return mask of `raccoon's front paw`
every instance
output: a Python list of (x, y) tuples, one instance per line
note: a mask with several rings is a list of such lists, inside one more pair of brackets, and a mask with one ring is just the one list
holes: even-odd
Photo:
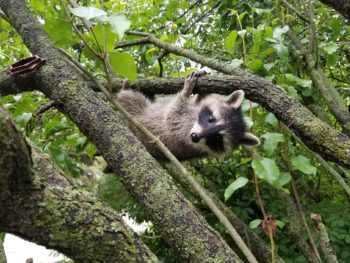
[(182, 93), (183, 95), (188, 97), (192, 94), (193, 88), (194, 88), (196, 84), (197, 78), (206, 74), (206, 71), (202, 70), (201, 71), (195, 72), (193, 72), (187, 76), (186, 75), (184, 86)]

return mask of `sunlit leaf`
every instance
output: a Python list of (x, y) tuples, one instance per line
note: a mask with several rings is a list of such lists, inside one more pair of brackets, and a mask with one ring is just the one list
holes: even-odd
[(265, 134), (260, 137), (263, 137), (265, 139), (264, 142), (263, 147), (265, 151), (265, 153), (269, 156), (273, 155), (272, 154), (275, 150), (279, 142), (283, 142), (284, 140), (283, 134), (279, 133), (265, 133)]
[(328, 55), (335, 53), (338, 49), (338, 45), (337, 47), (336, 43), (332, 42), (329, 42), (323, 45), (320, 45), (323, 50), (328, 54), (330, 54)]
[(258, 227), (262, 222), (262, 220), (260, 219), (256, 219), (252, 221), (249, 223), (249, 228), (253, 229)]
[(273, 38), (279, 40), (281, 39), (282, 35), (286, 33), (289, 29), (289, 27), (287, 26), (282, 27), (284, 28), (278, 27), (276, 27), (273, 31)]
[(243, 60), (241, 59), (233, 59), (230, 64), (233, 68), (238, 68), (243, 64)]
[(98, 24), (92, 28), (93, 33), (97, 40), (100, 47), (100, 49), (102, 49), (103, 51), (104, 43), (106, 43), (106, 52), (110, 52), (115, 49), (115, 46), (117, 41), (117, 37), (116, 33), (112, 32), (111, 29), (110, 25), (107, 24), (107, 25)]
[(285, 74), (285, 75), (287, 79), (288, 80), (297, 84), (302, 87), (311, 89), (312, 81), (313, 80), (308, 80), (302, 79), (294, 75), (290, 74)]
[(290, 182), (291, 178), (291, 176), (289, 172), (281, 172), (279, 177), (278, 178), (275, 182), (274, 185), (279, 186), (281, 187)]
[(292, 162), (292, 164), (295, 169), (307, 174), (315, 175), (317, 170), (315, 166), (313, 166), (308, 158), (302, 155), (298, 155), (300, 156), (293, 156), (291, 160)]
[(79, 6), (80, 7), (72, 8), (71, 7), (71, 12), (76, 16), (84, 18), (88, 20), (101, 16), (107, 15), (105, 11), (102, 10), (95, 7), (91, 7)]
[(232, 30), (234, 31), (231, 31), (229, 35), (226, 39), (225, 43), (225, 47), (228, 52), (234, 52), (232, 51), (236, 48), (235, 47), (236, 40), (238, 33), (236, 30)]
[(252, 161), (252, 166), (255, 173), (259, 178), (266, 181), (271, 184), (279, 178), (280, 172), (278, 167), (276, 164), (275, 160), (268, 158), (263, 158), (259, 160), (256, 159)]
[(133, 84), (136, 80), (137, 72), (136, 66), (136, 63), (134, 59), (130, 54), (123, 52), (113, 52), (109, 54), (109, 62), (112, 67), (120, 76), (128, 78)]
[(249, 69), (253, 71), (257, 71), (262, 68), (263, 64), (263, 62), (259, 59), (254, 59), (254, 60), (248, 63), (248, 65), (247, 65)]
[(124, 37), (125, 31), (129, 29), (131, 23), (126, 17), (122, 15), (112, 14), (110, 17), (110, 23), (113, 31), (118, 34), (119, 40), (119, 41)]
[(235, 191), (243, 187), (248, 183), (248, 179), (244, 177), (239, 177), (227, 187), (224, 194), (225, 200), (226, 201), (230, 198)]

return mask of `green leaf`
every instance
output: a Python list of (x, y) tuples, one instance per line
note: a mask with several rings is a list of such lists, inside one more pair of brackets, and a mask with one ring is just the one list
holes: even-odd
[(276, 148), (279, 142), (283, 142), (284, 140), (283, 134), (279, 133), (266, 133), (261, 137), (265, 138), (263, 147), (265, 152), (270, 157)]
[(279, 177), (278, 178), (275, 182), (274, 185), (280, 187), (281, 187), (290, 182), (291, 178), (291, 176), (289, 172), (281, 172)]
[(312, 81), (313, 80), (305, 80), (298, 77), (294, 75), (290, 74), (285, 74), (286, 77), (288, 81), (295, 83), (300, 86), (302, 87), (311, 89)]
[(101, 49), (103, 49), (104, 45), (105, 41), (106, 43), (106, 52), (110, 52), (113, 51), (117, 42), (117, 35), (111, 30), (111, 26), (109, 25), (98, 24), (92, 28), (92, 30), (94, 34)]
[(278, 167), (275, 162), (275, 160), (268, 158), (263, 158), (260, 160), (253, 160), (252, 162), (252, 166), (254, 171), (259, 178), (266, 181), (271, 184), (272, 184), (279, 178), (280, 172)]
[(338, 59), (338, 57), (339, 57), (337, 53), (335, 53), (333, 54), (327, 55), (327, 63), (326, 63), (328, 67), (333, 66), (337, 63)]
[(270, 12), (274, 9), (270, 8), (263, 9), (259, 8), (254, 8), (254, 10), (258, 15), (263, 14), (267, 14), (272, 13)]
[(232, 31), (231, 31), (229, 35), (226, 39), (225, 43), (225, 47), (228, 52), (232, 53), (235, 48), (236, 39), (238, 34), (239, 33), (235, 30), (234, 30)]
[(177, 9), (179, 5), (179, 2), (177, 1), (170, 1), (167, 5), (166, 7), (167, 11), (167, 16), (171, 21), (176, 13)]
[(298, 155), (300, 156), (293, 156), (291, 160), (293, 165), (294, 169), (298, 170), (306, 174), (315, 175), (317, 170), (317, 168), (311, 164), (310, 160), (306, 157), (302, 155)]
[(269, 112), (266, 116), (265, 119), (265, 121), (273, 126), (276, 126), (278, 123), (278, 121), (274, 114)]
[(75, 177), (77, 177), (81, 174), (79, 168), (74, 160), (65, 152), (61, 149), (56, 146), (52, 145), (50, 145), (47, 150), (52, 157), (55, 161), (56, 163), (61, 169)]
[(133, 84), (136, 81), (137, 73), (136, 67), (136, 63), (134, 59), (130, 54), (122, 52), (113, 52), (109, 54), (109, 62), (112, 67), (120, 76), (128, 78)]
[(272, 44), (273, 48), (276, 50), (277, 54), (280, 59), (287, 59), (288, 57), (288, 48), (284, 45), (281, 43), (275, 43), (277, 44)]
[(226, 188), (225, 193), (224, 192), (225, 201), (227, 201), (237, 189), (239, 189), (243, 187), (248, 183), (248, 179), (244, 177), (239, 177)]
[(245, 15), (248, 15), (248, 13), (249, 12), (245, 11), (239, 15), (239, 20), (242, 21)]
[(58, 19), (55, 17), (56, 18), (52, 19), (43, 25), (43, 27), (50, 37), (55, 43), (56, 45), (63, 46), (71, 46), (76, 42), (76, 38), (74, 37), (72, 29), (72, 25), (67, 21), (62, 19)]
[(258, 227), (262, 222), (262, 220), (260, 219), (256, 219), (252, 221), (249, 223), (249, 228), (253, 229)]
[(282, 40), (282, 35), (288, 31), (289, 29), (289, 27), (287, 26), (282, 27), (284, 28), (278, 27), (276, 27), (273, 32), (273, 38), (277, 40), (281, 40), (280, 41)]
[(338, 50), (338, 45), (337, 47), (336, 43), (332, 42), (329, 42), (323, 45), (320, 45), (323, 50), (324, 50), (326, 54), (330, 55), (334, 53)]
[(257, 71), (263, 66), (263, 62), (259, 59), (254, 59), (253, 61), (249, 62), (247, 66), (248, 66), (248, 68), (252, 71)]
[(78, 6), (80, 7), (72, 8), (71, 7), (71, 12), (76, 16), (84, 18), (88, 20), (98, 17), (107, 15), (105, 11), (102, 10), (95, 7), (90, 7)]
[(30, 120), (32, 117), (32, 113), (30, 113), (26, 112), (22, 114), (17, 116), (15, 119), (16, 122), (22, 125), (26, 125)]
[(128, 30), (131, 24), (131, 23), (126, 17), (122, 15), (112, 14), (110, 17), (110, 23), (113, 31), (118, 34), (119, 40), (120, 41), (124, 36), (126, 30)]
[(233, 68), (238, 68), (243, 64), (243, 60), (241, 59), (233, 59), (230, 64)]
[(286, 224), (286, 223), (280, 220), (276, 220), (276, 225), (281, 229), (283, 229)]

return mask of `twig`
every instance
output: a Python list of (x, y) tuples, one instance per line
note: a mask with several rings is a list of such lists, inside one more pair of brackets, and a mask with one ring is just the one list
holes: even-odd
[(321, 216), (319, 214), (311, 213), (311, 215), (310, 216), (314, 224), (316, 232), (318, 233), (320, 243), (322, 251), (326, 258), (328, 262), (329, 263), (337, 263), (338, 261), (335, 253), (330, 244), (330, 241), (324, 224), (323, 224)]
[(282, 0), (282, 1), (286, 7), (294, 12), (298, 17), (304, 21), (304, 22), (309, 23), (308, 17), (307, 19), (302, 13), (301, 13), (296, 9), (286, 0)]
[(216, 4), (206, 12), (205, 12), (190, 24), (187, 28), (183, 33), (183, 34), (187, 34), (187, 32), (191, 29), (193, 25), (197, 24), (199, 21), (204, 20), (202, 19), (214, 10), (214, 9), (218, 7), (221, 3), (222, 2), (218, 1), (217, 4)]
[(150, 41), (146, 38), (142, 38), (144, 39), (141, 39), (133, 41), (126, 42), (120, 43), (118, 45), (117, 44), (115, 48), (123, 48), (137, 45), (150, 44)]
[[(305, 217), (303, 209), (301, 203), (300, 198), (292, 172), (292, 165), (290, 160), (290, 156), (288, 156), (288, 146), (285, 141), (282, 144), (283, 149), (282, 147), (281, 153), (282, 159), (285, 164), (287, 169), (291, 174), (291, 185), (296, 205), (309, 238), (310, 244), (317, 259), (321, 262), (321, 258), (314, 239), (311, 232), (308, 224)], [(287, 129), (282, 123), (281, 125), (281, 129), (283, 129), (282, 132), (287, 130)]]
[(35, 114), (37, 122), (39, 120), (40, 120), (42, 114), (50, 109), (55, 107), (57, 106), (57, 102), (55, 101), (50, 101), (46, 103), (43, 103), (38, 109)]
[(164, 50), (160, 56), (159, 56), (157, 60), (158, 60), (159, 68), (160, 68), (159, 72), (158, 77), (162, 77), (163, 75), (163, 66), (162, 59), (169, 54), (169, 52), (165, 50)]

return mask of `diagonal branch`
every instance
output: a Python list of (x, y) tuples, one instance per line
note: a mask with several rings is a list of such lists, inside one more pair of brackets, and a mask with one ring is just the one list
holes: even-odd
[(316, 63), (311, 53), (306, 50), (302, 43), (298, 38), (294, 31), (290, 30), (287, 33), (287, 35), (295, 47), (302, 53), (305, 58), (307, 68), (310, 73), (313, 82), (315, 86), (320, 92), (323, 98), (326, 102), (329, 108), (335, 117), (343, 128), (346, 134), (350, 134), (350, 115), (348, 111), (347, 107), (344, 102), (340, 95), (332, 83), (328, 79), (322, 70), (316, 67)]

